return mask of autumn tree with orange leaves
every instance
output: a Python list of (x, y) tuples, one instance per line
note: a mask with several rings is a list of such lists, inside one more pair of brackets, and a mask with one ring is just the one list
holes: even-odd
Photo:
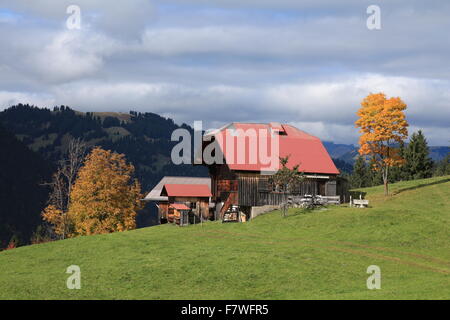
[(96, 147), (86, 158), (84, 165), (80, 170), (76, 181), (70, 196), (70, 205), (68, 214), (73, 224), (73, 236), (107, 233), (130, 230), (136, 228), (136, 215), (138, 210), (143, 209), (141, 189), (139, 182), (132, 178), (134, 171), (133, 165), (127, 163), (124, 155)]
[(86, 154), (86, 144), (79, 139), (71, 139), (68, 146), (67, 152), (63, 159), (59, 161), (58, 169), (54, 174), (51, 182), (45, 184), (51, 187), (51, 191), (47, 207), (42, 212), (42, 218), (51, 226), (52, 236), (60, 239), (64, 239), (70, 235), (71, 231), (71, 222), (67, 214), (70, 203), (70, 195), (79, 170), (83, 164), (84, 158)]
[(373, 170), (381, 171), (384, 185), (385, 195), (388, 195), (389, 168), (403, 165), (404, 161), (399, 151), (399, 145), (408, 135), (408, 124), (404, 112), (407, 106), (399, 97), (394, 97), (387, 99), (385, 93), (369, 94), (361, 103), (361, 107), (356, 114), (360, 117), (355, 123), (356, 127), (359, 127), (361, 135), (359, 139), (360, 148), (359, 153), (370, 157)]

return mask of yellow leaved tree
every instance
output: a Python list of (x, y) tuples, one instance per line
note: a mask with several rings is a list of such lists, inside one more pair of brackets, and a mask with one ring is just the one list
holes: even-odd
[(97, 147), (93, 149), (86, 159), (83, 166), (79, 171), (78, 176), (70, 195), (70, 204), (68, 212), (69, 217), (73, 225), (73, 236), (80, 235), (87, 235), (129, 230), (136, 228), (136, 223), (135, 219), (138, 210), (142, 209), (142, 197), (140, 184), (132, 178), (134, 171), (133, 165), (127, 163), (123, 154), (120, 154)]
[(381, 171), (385, 191), (385, 195), (388, 195), (389, 168), (402, 165), (405, 162), (400, 153), (399, 145), (408, 135), (408, 124), (404, 112), (407, 106), (399, 97), (394, 97), (387, 99), (384, 93), (369, 94), (361, 103), (361, 107), (356, 114), (360, 117), (355, 123), (356, 127), (359, 127), (362, 134), (359, 139), (360, 148), (359, 154), (370, 156), (373, 170)]
[(72, 234), (72, 225), (69, 217), (67, 213), (70, 205), (70, 194), (78, 174), (78, 172), (83, 163), (86, 152), (86, 145), (81, 139), (70, 139), (66, 153), (59, 163), (57, 170), (54, 174), (50, 183), (45, 184), (51, 187), (51, 190), (48, 205), (42, 212), (42, 218), (50, 225), (51, 235), (54, 238), (64, 239)]

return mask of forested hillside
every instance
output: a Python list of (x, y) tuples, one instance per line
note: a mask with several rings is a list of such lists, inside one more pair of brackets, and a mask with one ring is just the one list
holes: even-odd
[[(120, 153), (124, 153), (127, 160), (135, 166), (135, 176), (141, 184), (143, 193), (148, 192), (164, 175), (207, 176), (205, 167), (188, 165), (174, 165), (170, 159), (171, 148), (176, 142), (170, 142), (172, 131), (180, 127), (171, 120), (152, 113), (82, 113), (65, 106), (57, 107), (51, 110), (20, 104), (0, 112), (0, 124), (6, 129), (1, 129), (0, 186), (0, 198), (2, 202), (0, 216), (0, 230), (1, 248), (6, 246), (12, 238), (18, 239), (21, 244), (29, 243), (31, 235), (42, 222), (40, 215), (48, 197), (48, 190), (40, 184), (49, 182), (57, 164), (67, 150), (70, 138), (80, 138), (90, 147), (97, 146)], [(155, 208), (150, 204), (137, 216), (137, 223), (139, 227), (152, 225), (157, 223)], [(183, 125), (187, 130), (192, 130), (189, 126)]]
[(50, 179), (53, 168), (50, 162), (46, 161), (38, 154), (30, 150), (11, 133), (6, 131), (0, 124), (0, 148), (1, 152), (0, 163), (0, 248), (5, 247), (12, 240), (16, 246), (29, 240), (32, 234), (41, 223), (40, 213), (47, 200), (48, 194), (48, 189), (42, 184)]
[[(181, 175), (204, 176), (208, 173), (205, 168), (188, 165), (175, 166), (170, 160), (171, 147), (176, 143), (170, 141), (171, 133), (179, 127), (172, 119), (167, 119), (152, 113), (142, 113), (130, 112), (130, 114), (112, 113), (81, 113), (64, 106), (56, 107), (52, 110), (19, 104), (0, 113), (0, 121), (8, 130), (12, 132), (26, 145), (38, 153), (45, 159), (54, 163), (60, 159), (66, 148), (71, 137), (83, 139), (90, 146), (98, 146), (125, 154), (127, 158), (136, 168), (136, 176), (141, 183), (144, 191), (149, 191), (164, 175)], [(182, 125), (187, 129), (192, 130), (188, 125)]]
[[(352, 165), (356, 162), (358, 155), (358, 147), (351, 144), (338, 144), (328, 141), (323, 141), (324, 145), (330, 155), (334, 160), (339, 169), (341, 169), (336, 162), (336, 160), (342, 161), (348, 164)], [(446, 146), (429, 146), (429, 156), (434, 162), (438, 162), (443, 160), (447, 156), (450, 151), (450, 147)], [(345, 168), (347, 167), (343, 167), (345, 172), (349, 172)]]

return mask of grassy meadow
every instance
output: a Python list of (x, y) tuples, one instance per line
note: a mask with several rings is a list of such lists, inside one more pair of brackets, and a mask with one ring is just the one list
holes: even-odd
[[(346, 205), (311, 211), (291, 209), (286, 219), (277, 211), (260, 216), (249, 222), (240, 224), (213, 222), (181, 228), (173, 225), (164, 225), (120, 233), (83, 237), (31, 246), (0, 252), (0, 299), (450, 299), (450, 176), (391, 184), (391, 197), (383, 197), (383, 186), (364, 189), (370, 202), (370, 209), (350, 208)], [(66, 286), (66, 267), (77, 264), (81, 269), (81, 290), (69, 290)], [(367, 290), (367, 267), (374, 264), (381, 268), (381, 290)]]

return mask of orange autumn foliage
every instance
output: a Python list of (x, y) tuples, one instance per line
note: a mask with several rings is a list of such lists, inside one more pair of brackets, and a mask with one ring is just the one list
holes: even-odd
[(375, 170), (381, 170), (385, 187), (385, 194), (388, 195), (388, 179), (390, 167), (403, 165), (404, 161), (400, 155), (398, 146), (408, 135), (408, 124), (404, 112), (407, 106), (399, 97), (395, 97), (387, 99), (385, 93), (369, 94), (361, 103), (361, 107), (356, 114), (360, 117), (355, 123), (356, 127), (359, 127), (362, 134), (359, 139), (360, 148), (358, 152), (362, 155), (367, 155), (371, 157), (372, 165)]
[(49, 223), (53, 226), (53, 230), (55, 234), (59, 236), (66, 235), (67, 233), (67, 229), (68, 225), (67, 220), (67, 215), (59, 209), (54, 205), (48, 205), (44, 210), (41, 215), (42, 215), (43, 220)]
[(88, 155), (83, 166), (80, 170), (76, 181), (70, 195), (70, 204), (68, 214), (73, 224), (73, 235), (88, 235), (130, 230), (136, 228), (136, 214), (143, 206), (141, 201), (142, 197), (140, 185), (137, 180), (131, 179), (134, 172), (134, 166), (127, 163), (124, 155), (102, 149), (97, 147)]

